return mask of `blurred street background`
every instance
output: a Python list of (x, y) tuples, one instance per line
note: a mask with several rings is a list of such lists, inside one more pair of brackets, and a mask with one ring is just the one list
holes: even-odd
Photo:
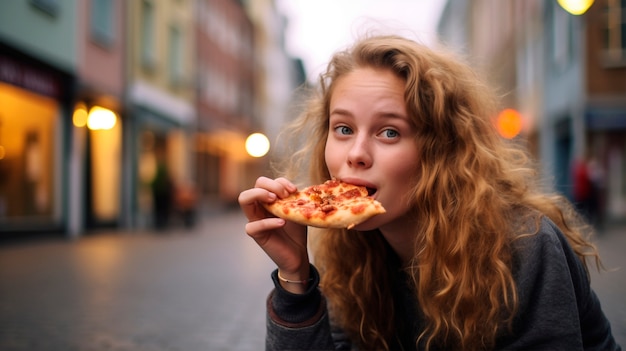
[(255, 351), (264, 349), (265, 323), (265, 300), (272, 286), (270, 274), (275, 267), (244, 231), (245, 217), (238, 211), (229, 211), (204, 219), (193, 229), (173, 227), (157, 232), (99, 232), (77, 241), (50, 239), (0, 246), (0, 351), (71, 351), (75, 350), (162, 351)]
[(561, 193), (577, 204), (599, 230), (598, 242), (608, 268), (623, 268), (594, 276), (593, 281), (623, 345), (626, 323), (624, 260), (626, 229), (626, 0), (197, 0), (25, 0), (0, 3), (0, 350), (139, 349), (143, 350), (258, 349), (263, 332), (264, 299), (269, 289), (270, 263), (243, 233), (243, 218), (234, 210), (238, 194), (261, 175), (271, 175), (270, 161), (288, 152), (276, 141), (281, 127), (296, 115), (310, 88), (315, 86), (329, 56), (369, 30), (399, 33), (436, 48), (442, 47), (462, 55), (502, 95), (501, 112), (492, 119), (502, 137), (526, 146), (547, 189)]

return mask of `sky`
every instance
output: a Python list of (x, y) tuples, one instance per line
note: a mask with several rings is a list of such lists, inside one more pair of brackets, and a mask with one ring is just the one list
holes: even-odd
[(432, 43), (435, 37), (437, 22), (444, 5), (445, 0), (276, 0), (277, 7), (288, 19), (286, 31), (286, 44), (288, 52), (293, 56), (301, 58), (304, 62), (309, 80), (314, 80), (324, 68), (333, 53), (348, 46), (359, 34), (369, 29), (380, 29), (387, 33), (391, 32), (404, 35), (426, 44)]

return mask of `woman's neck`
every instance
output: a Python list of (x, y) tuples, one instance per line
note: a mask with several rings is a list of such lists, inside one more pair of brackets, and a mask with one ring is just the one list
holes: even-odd
[(383, 227), (379, 228), (383, 236), (390, 246), (400, 259), (403, 266), (407, 265), (414, 257), (415, 243), (415, 225), (413, 225), (411, 221), (406, 218), (402, 218), (388, 224)]

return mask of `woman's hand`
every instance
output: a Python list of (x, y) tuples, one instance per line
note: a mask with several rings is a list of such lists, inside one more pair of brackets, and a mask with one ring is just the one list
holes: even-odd
[[(288, 180), (284, 178), (271, 179), (266, 177), (259, 177), (256, 182), (254, 188), (243, 191), (239, 196), (238, 201), (245, 215), (249, 221), (245, 226), (245, 230), (277, 265), (281, 276), (286, 279), (300, 281), (309, 279), (310, 275), (309, 259), (308, 255), (306, 226), (299, 225), (273, 216), (263, 207), (261, 203), (271, 203), (279, 198), (284, 198), (297, 191), (296, 186)], [(293, 293), (303, 293), (306, 289), (306, 284), (285, 283), (281, 280), (281, 285), (287, 290)]]

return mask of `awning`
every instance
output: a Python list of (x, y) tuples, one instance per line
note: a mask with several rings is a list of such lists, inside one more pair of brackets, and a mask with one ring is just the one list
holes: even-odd
[(586, 110), (585, 119), (587, 129), (597, 131), (601, 131), (621, 129), (626, 129), (626, 107), (624, 108), (591, 108)]

